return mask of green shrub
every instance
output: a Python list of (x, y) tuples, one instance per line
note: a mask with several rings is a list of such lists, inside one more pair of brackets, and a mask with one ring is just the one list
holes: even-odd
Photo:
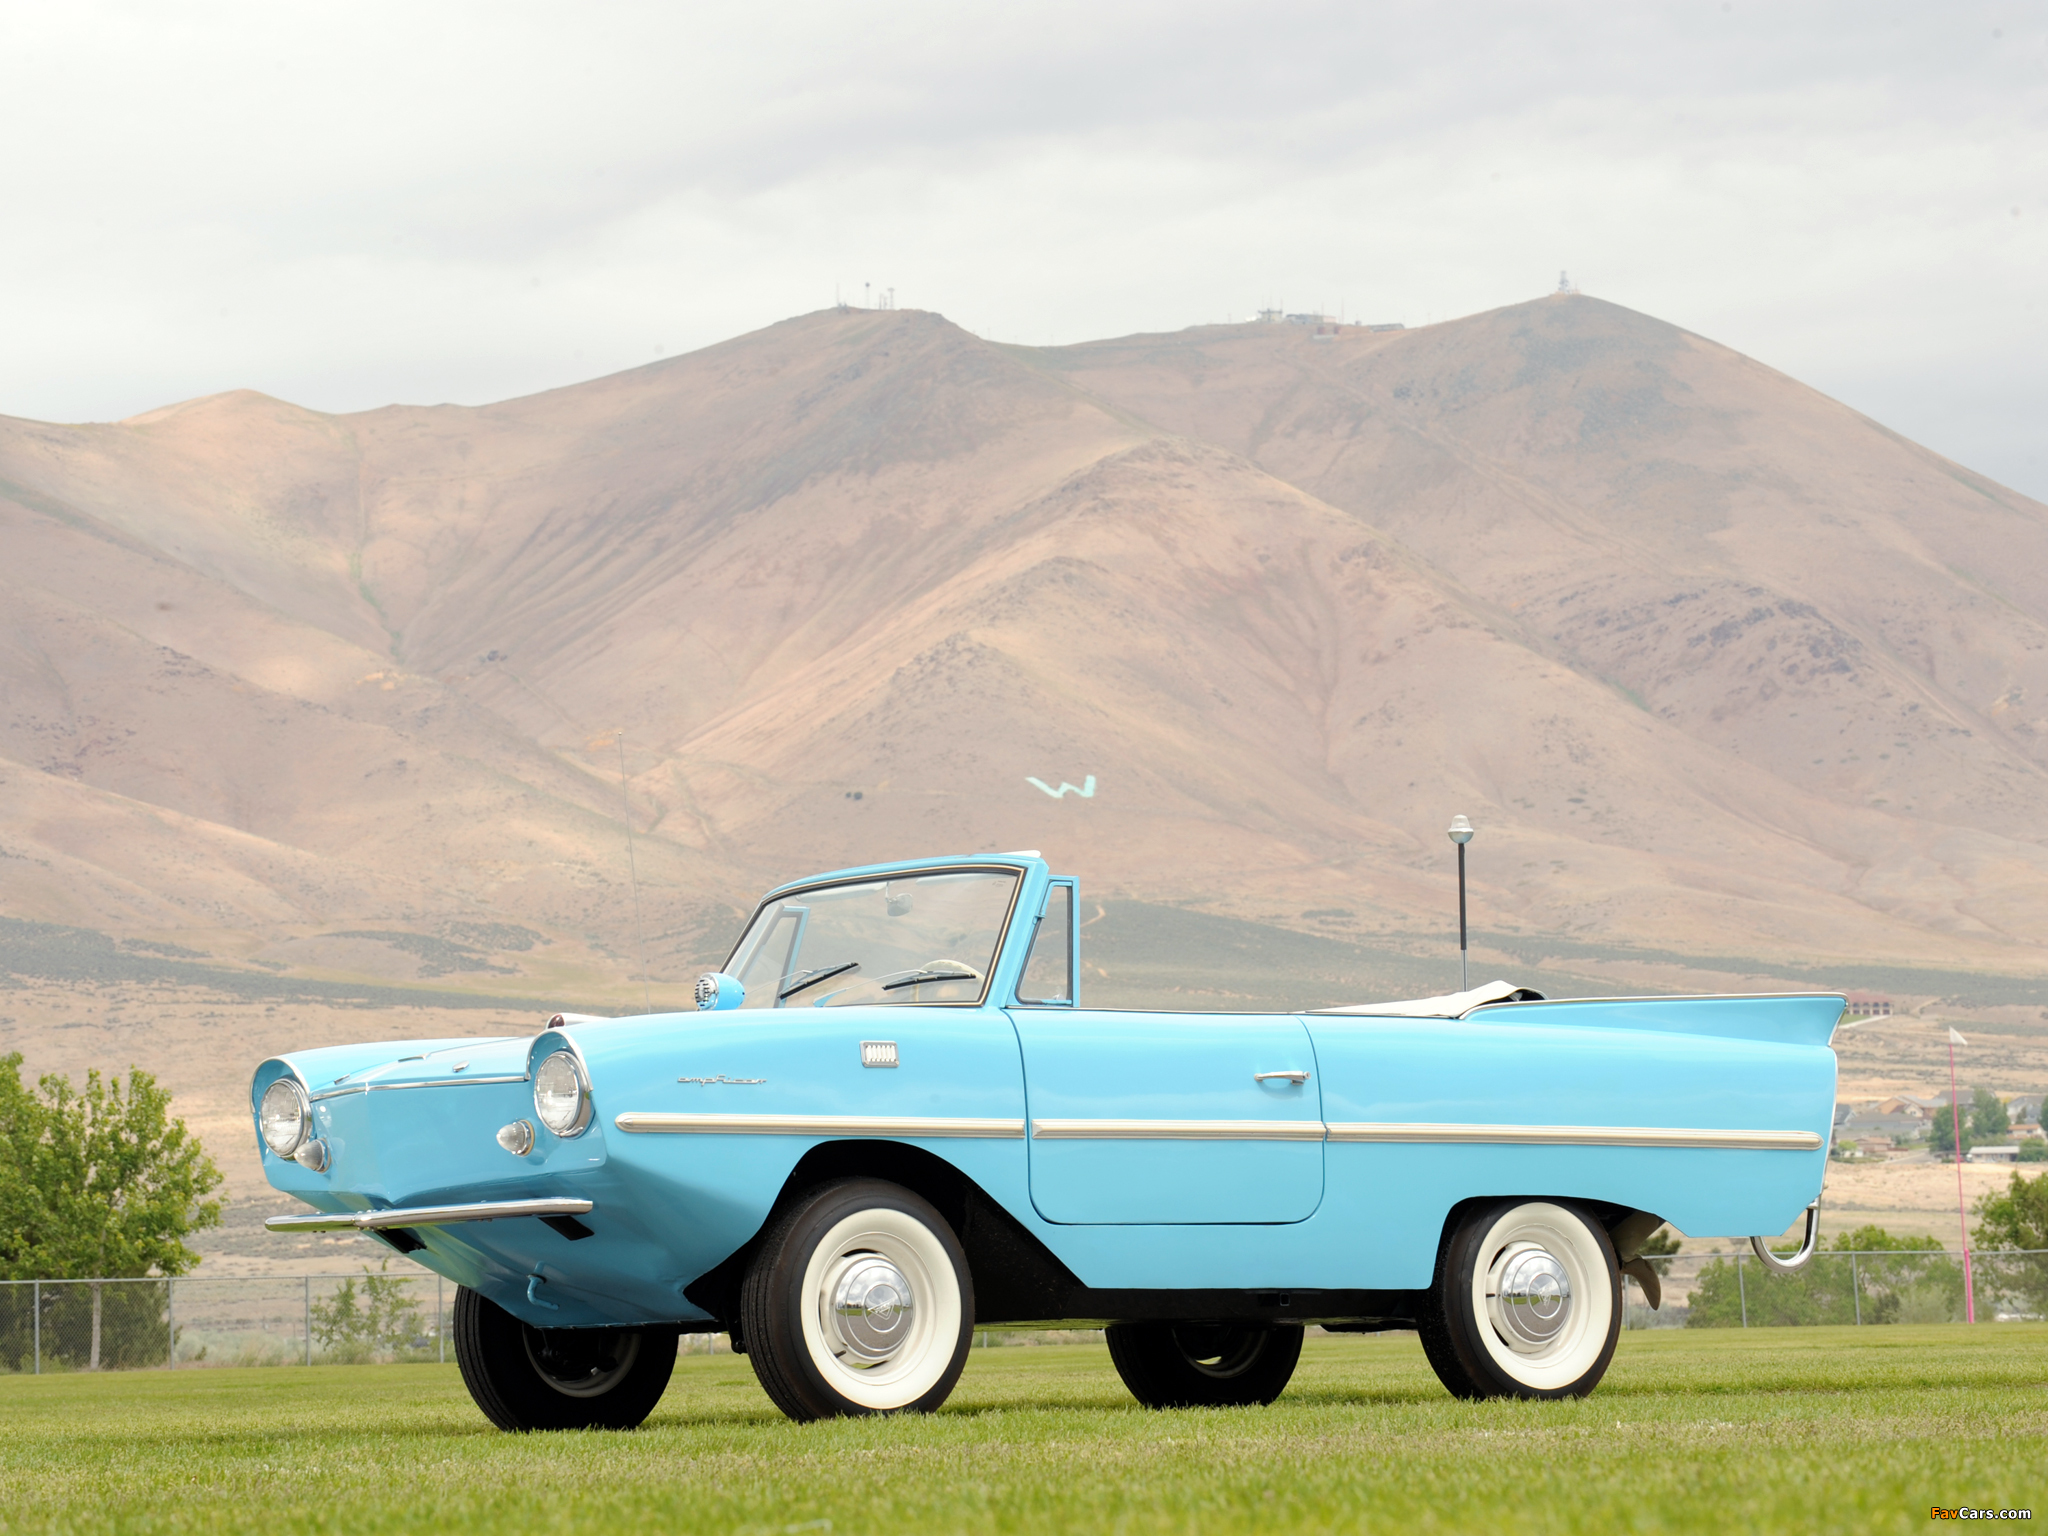
[(332, 1296), (311, 1305), (311, 1328), (325, 1358), (332, 1363), (367, 1363), (381, 1356), (399, 1355), (409, 1353), (422, 1330), (419, 1303), (411, 1299), (406, 1278), (388, 1276), (388, 1260), (375, 1273), (365, 1268), (360, 1284), (353, 1278), (343, 1281)]

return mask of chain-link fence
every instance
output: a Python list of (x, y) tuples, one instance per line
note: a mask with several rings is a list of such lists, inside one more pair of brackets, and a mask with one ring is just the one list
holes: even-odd
[[(368, 1272), (288, 1277), (206, 1277), (0, 1282), (0, 1374), (204, 1367), (447, 1362), (454, 1287), (433, 1274)], [(678, 1345), (684, 1354), (720, 1352), (720, 1335), (685, 1334)]]
[[(0, 1374), (232, 1366), (447, 1362), (453, 1288), (436, 1275), (369, 1272), (295, 1277), (207, 1277), (0, 1282)], [(1635, 1279), (1624, 1280), (1626, 1328), (1733, 1327), (1960, 1322), (1966, 1317), (1964, 1256), (1957, 1250), (1822, 1251), (1794, 1275), (1771, 1272), (1749, 1252), (1653, 1258), (1660, 1280), (1661, 1306), (1653, 1311)], [(1971, 1252), (1969, 1270), (1980, 1321), (2048, 1317), (2048, 1250)], [(686, 1353), (718, 1352), (718, 1335), (685, 1334), (678, 1346)]]
[(2033, 1320), (2048, 1316), (2048, 1250), (1971, 1250), (1967, 1267), (1961, 1250), (1919, 1248), (1883, 1250), (1823, 1250), (1791, 1275), (1769, 1270), (1749, 1251), (1650, 1259), (1660, 1278), (1661, 1307), (1653, 1311), (1633, 1277), (1624, 1281), (1626, 1327), (1761, 1327), (1961, 1322), (1971, 1313), (1964, 1293), (1967, 1269), (1978, 1320)]
[(453, 1293), (438, 1276), (370, 1272), (348, 1275), (0, 1282), (0, 1371), (35, 1373), (206, 1365), (244, 1366), (446, 1360), (445, 1326)]

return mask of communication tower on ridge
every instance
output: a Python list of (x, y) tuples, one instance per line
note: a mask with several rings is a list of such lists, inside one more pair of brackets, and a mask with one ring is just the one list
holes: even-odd
[(1575, 294), (1579, 291), (1570, 281), (1566, 271), (1561, 270), (1556, 293), (1561, 294)]

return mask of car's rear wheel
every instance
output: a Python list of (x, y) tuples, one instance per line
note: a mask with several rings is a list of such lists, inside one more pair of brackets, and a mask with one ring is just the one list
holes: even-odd
[(453, 1329), (458, 1367), (473, 1400), (494, 1425), (511, 1432), (587, 1428), (629, 1429), (641, 1423), (658, 1403), (671, 1377), (676, 1355), (674, 1330), (647, 1328), (552, 1329), (531, 1327), (468, 1287), (460, 1287), (455, 1297)]
[(943, 1403), (961, 1376), (972, 1337), (973, 1288), (964, 1253), (949, 1224), (927, 1201), (905, 1188), (873, 1179), (846, 1179), (813, 1190), (782, 1215), (766, 1234), (740, 1289), (741, 1337), (761, 1385), (778, 1407), (797, 1421), (866, 1414), (933, 1411)]
[(1467, 1213), (1446, 1243), (1434, 1287), (1433, 1308), (1417, 1323), (1426, 1355), (1448, 1391), (1465, 1398), (1556, 1398), (1587, 1395), (1600, 1382), (1614, 1355), (1620, 1327), (1619, 1274), (1613, 1248), (1602, 1226), (1567, 1204), (1505, 1200)]
[(1128, 1323), (1109, 1326), (1106, 1335), (1112, 1361), (1128, 1389), (1141, 1404), (1153, 1408), (1270, 1405), (1291, 1379), (1302, 1348), (1303, 1330), (1300, 1326), (1212, 1323)]

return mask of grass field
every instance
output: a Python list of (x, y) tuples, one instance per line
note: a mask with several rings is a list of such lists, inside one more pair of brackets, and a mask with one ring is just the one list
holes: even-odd
[(641, 1432), (515, 1437), (492, 1431), (470, 1404), (452, 1366), (228, 1370), (0, 1380), (0, 1530), (25, 1532), (606, 1531), (797, 1533), (1371, 1531), (1901, 1531), (1927, 1528), (1930, 1506), (2031, 1507), (2048, 1534), (2048, 1325), (2008, 1325), (1625, 1334), (1613, 1370), (1594, 1397), (1578, 1402), (1460, 1404), (1441, 1392), (1411, 1336), (1311, 1338), (1291, 1389), (1272, 1409), (1149, 1413), (1131, 1404), (1098, 1344), (977, 1350), (948, 1410), (934, 1417), (790, 1425), (771, 1410), (742, 1358), (685, 1356), (664, 1402)]

